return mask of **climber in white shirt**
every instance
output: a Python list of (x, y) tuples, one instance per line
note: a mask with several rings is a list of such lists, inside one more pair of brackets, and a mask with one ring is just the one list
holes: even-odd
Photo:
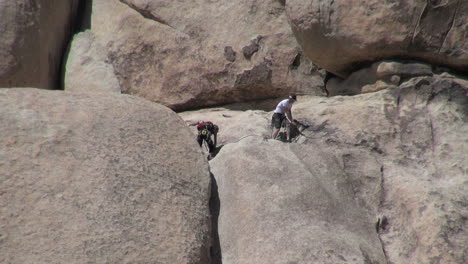
[[(274, 111), (274, 114), (273, 114), (271, 123), (273, 128), (272, 135), (272, 139), (276, 139), (277, 136), (279, 132), (283, 121), (286, 119), (292, 124), (296, 124), (292, 116), (292, 114), (291, 109), (294, 102), (298, 100), (295, 94), (291, 94), (288, 98), (283, 100), (279, 103)], [(287, 131), (287, 137), (289, 141), (290, 139), (290, 134), (288, 130)]]

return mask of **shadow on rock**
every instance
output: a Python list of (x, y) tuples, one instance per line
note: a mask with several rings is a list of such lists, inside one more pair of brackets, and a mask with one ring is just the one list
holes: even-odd
[(211, 195), (209, 205), (211, 215), (212, 235), (212, 245), (210, 249), (210, 253), (212, 264), (222, 264), (222, 257), (219, 237), (218, 228), (218, 221), (220, 209), (220, 202), (217, 183), (215, 178), (212, 173), (210, 173), (211, 187)]
[(210, 160), (214, 158), (215, 156), (216, 158), (216, 156), (224, 145), (220, 145), (216, 147), (213, 152), (209, 155), (208, 156), (208, 160)]

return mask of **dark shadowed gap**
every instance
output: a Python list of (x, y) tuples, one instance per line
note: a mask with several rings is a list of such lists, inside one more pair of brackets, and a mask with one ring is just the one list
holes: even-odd
[(210, 173), (211, 187), (211, 195), (209, 205), (211, 215), (212, 235), (212, 245), (210, 249), (211, 261), (212, 264), (222, 264), (222, 256), (219, 237), (218, 228), (218, 221), (220, 209), (220, 203), (217, 183), (215, 178), (212, 173)]
[(224, 145), (219, 145), (215, 147), (213, 152), (211, 154), (211, 158), (210, 156), (209, 160), (215, 157), (216, 157), (216, 156)]
[(299, 52), (295, 57), (293, 61), (290, 65), (291, 66), (289, 66), (291, 70), (297, 70), (301, 63), (301, 55)]
[(74, 25), (73, 35), (74, 34), (85, 31), (86, 30), (91, 29), (91, 24), (92, 4), (93, 0), (79, 0), (78, 6), (77, 9), (76, 19)]
[(339, 77), (334, 74), (330, 72), (326, 71), (326, 72), (323, 82), (324, 80), (324, 87), (323, 89), (326, 94), (327, 97), (329, 97), (329, 92), (327, 88), (327, 82), (332, 78)]
[(71, 45), (74, 35), (83, 31), (91, 29), (91, 24), (92, 4), (93, 0), (76, 0), (79, 1), (75, 4), (72, 4), (71, 7), (74, 8), (76, 7), (76, 12), (71, 12), (70, 25), (70, 35), (66, 37), (63, 54), (61, 58), (59, 67), (60, 71), (60, 74), (56, 82), (56, 86), (58, 90), (65, 90), (65, 70), (66, 64), (70, 50)]
[(287, 97), (286, 93), (284, 96), (278, 97), (270, 98), (255, 100), (241, 102), (224, 105), (221, 106), (229, 110), (238, 111), (256, 110), (271, 111), (275, 109), (277, 104), (283, 99)]

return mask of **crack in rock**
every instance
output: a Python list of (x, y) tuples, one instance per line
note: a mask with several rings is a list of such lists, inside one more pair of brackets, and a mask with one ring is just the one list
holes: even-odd
[[(377, 219), (379, 220), (376, 222), (376, 226), (375, 226), (378, 238), (380, 242), (383, 253), (385, 258), (387, 262), (389, 261), (384, 242), (383, 242), (380, 231), (384, 231), (387, 227), (389, 223), (388, 224), (388, 219), (385, 215), (381, 214), (383, 215)], [(385, 201), (385, 189), (384, 185), (385, 181), (384, 165), (381, 165), (380, 172), (380, 187), (381, 191), (378, 211), (382, 211), (380, 210), (384, 207)]]
[(417, 23), (416, 23), (412, 33), (412, 38), (410, 44), (410, 46), (412, 46), (414, 42), (416, 34), (416, 32), (418, 28), (423, 17), (427, 11), (429, 4), (429, 0), (427, 0), (425, 5), (418, 19)]
[(461, 0), (460, 0), (457, 2), (457, 6), (455, 10), (454, 14), (452, 18), (451, 25), (450, 27), (444, 35), (444, 37), (441, 45), (438, 51), (439, 55), (441, 52), (441, 51), (445, 44), (447, 40), (447, 38), (449, 34), (452, 30), (454, 27), (456, 19), (457, 16), (461, 5)]
[(129, 3), (125, 0), (120, 0), (120, 2), (126, 5), (138, 13), (145, 18), (156, 22), (169, 27), (177, 31), (186, 35), (189, 35), (179, 30), (160, 17), (154, 14), (151, 11), (144, 9), (148, 6), (143, 7), (143, 8), (136, 5), (132, 3)]

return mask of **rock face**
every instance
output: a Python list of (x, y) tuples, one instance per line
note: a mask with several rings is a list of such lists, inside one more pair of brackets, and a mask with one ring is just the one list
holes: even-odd
[(331, 0), (321, 1), (287, 0), (286, 7), (288, 18), (295, 36), (307, 56), (319, 66), (341, 77), (346, 77), (350, 72), (354, 71), (359, 64), (371, 62), (382, 59), (390, 59), (395, 57), (417, 59), (430, 62), (434, 64), (441, 64), (461, 70), (468, 71), (468, 45), (466, 40), (468, 19), (468, 2), (463, 0), (425, 1), (386, 1), (374, 0), (360, 1), (356, 0), (346, 1), (335, 1)]
[[(256, 137), (248, 137), (224, 146), (210, 164), (218, 188), (220, 209), (218, 218), (219, 242), (223, 264), (240, 263), (392, 263), (444, 263), (457, 264), (466, 262), (465, 245), (468, 234), (466, 228), (468, 198), (466, 190), (468, 136), (468, 84), (443, 75), (410, 78), (394, 88), (355, 96), (324, 98), (317, 97), (303, 98), (292, 108), (295, 118), (308, 125), (298, 143), (288, 144)], [(231, 131), (220, 126), (220, 136)], [(254, 113), (260, 120), (266, 113)]]
[(342, 95), (354, 95), (364, 93), (373, 92), (389, 88), (393, 88), (413, 77), (424, 76), (431, 76), (435, 74), (432, 69), (431, 65), (421, 63), (402, 61), (379, 61), (373, 63), (371, 66), (362, 68), (355, 72), (352, 72), (347, 78), (343, 79), (336, 77), (330, 78), (326, 83), (326, 89), (329, 96)]
[[(216, 158), (211, 162), (212, 172), (216, 178), (221, 206), (218, 226), (223, 263), (326, 263), (385, 263), (385, 257), (377, 234), (370, 219), (355, 199), (349, 177), (343, 169), (341, 153), (329, 150), (326, 146), (314, 144), (311, 151), (311, 146), (295, 144), (288, 145), (278, 141), (263, 141), (257, 138), (247, 138), (238, 143), (225, 146)], [(379, 172), (378, 165), (374, 158), (372, 165)], [(366, 159), (370, 156), (360, 154), (360, 158)], [(375, 182), (379, 181), (377, 172)]]
[[(218, 140), (218, 145), (224, 145), (234, 143), (246, 137), (267, 137), (271, 135), (269, 124), (269, 120), (271, 119), (271, 114), (260, 109), (254, 110), (238, 110), (222, 107), (218, 108), (212, 108), (192, 111), (180, 112), (179, 115), (185, 120), (187, 124), (193, 124), (193, 123), (201, 120), (206, 121), (210, 121), (219, 126), (220, 130)], [(192, 126), (192, 132), (197, 134), (196, 126)]]
[[(363, 197), (363, 204), (377, 215), (386, 215), (389, 223), (387, 229), (379, 231), (389, 263), (466, 263), (466, 256), (463, 248), (468, 234), (465, 228), (466, 222), (468, 198), (465, 188), (468, 169), (466, 157), (468, 124), (468, 85), (451, 78), (433, 76), (413, 78), (401, 84), (397, 88), (364, 95), (349, 97), (338, 97), (330, 101), (319, 99), (296, 107), (296, 116), (309, 116), (313, 133), (305, 133), (313, 138), (317, 137), (341, 148), (355, 147), (368, 149), (381, 165), (382, 182), (380, 196), (369, 196), (369, 190), (373, 190), (372, 186), (359, 188), (360, 184), (367, 181), (367, 177), (355, 177), (353, 183), (357, 196)], [(347, 170), (363, 171), (355, 175), (366, 175), (368, 162), (356, 157), (351, 156), (343, 159)]]
[[(302, 54), (287, 22), (284, 10), (284, 2), (268, 0), (235, 2), (226, 0), (212, 1), (190, 0), (178, 1), (152, 0), (148, 1), (116, 0), (93, 1), (91, 28), (88, 32), (78, 34), (74, 39), (67, 64), (66, 89), (80, 87), (82, 81), (88, 83), (87, 87), (105, 86), (104, 90), (120, 90), (124, 93), (133, 94), (178, 110), (250, 100), (269, 98), (286, 94), (292, 90), (306, 94), (323, 95), (323, 82), (315, 66)], [(84, 74), (95, 71), (94, 75)], [(120, 86), (116, 89), (116, 79)]]
[(79, 0), (50, 0), (20, 1), (0, 0), (0, 58), (0, 87), (34, 87), (48, 89), (59, 89), (58, 84), (62, 59), (72, 28), (78, 5)]
[(0, 144), (0, 263), (209, 263), (209, 177), (208, 166), (189, 130), (175, 113), (165, 107), (128, 95), (88, 95), (26, 89), (4, 89), (0, 94), (1, 115)]
[[(84, 91), (94, 93), (121, 93), (119, 82), (114, 72), (113, 66), (106, 60), (107, 58), (102, 52), (102, 47), (96, 43), (94, 35), (89, 30), (74, 37), (70, 49), (74, 53), (68, 56), (65, 72), (66, 91), (75, 92)], [(82, 66), (83, 65), (92, 65), (92, 67)]]

